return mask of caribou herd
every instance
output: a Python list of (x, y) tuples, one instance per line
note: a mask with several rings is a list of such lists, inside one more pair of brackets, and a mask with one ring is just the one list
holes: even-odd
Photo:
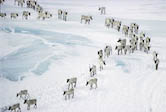
[[(24, 101), (24, 102), (22, 103), (27, 105), (27, 110), (30, 110), (30, 107), (33, 106), (35, 107), (33, 108), (37, 108), (37, 99), (34, 99), (30, 98), (30, 96), (28, 92), (28, 90), (23, 90), (19, 91), (16, 95), (16, 97), (20, 97), (18, 98)], [(21, 112), (21, 105), (20, 107), (21, 103), (16, 103), (9, 106), (6, 106), (2, 108), (0, 108), (0, 112), (4, 112), (8, 110), (12, 112), (14, 111), (14, 112), (18, 111), (16, 112)]]
[[(127, 55), (135, 52), (136, 51), (140, 51), (144, 52), (148, 54), (150, 50), (151, 46), (150, 44), (151, 40), (151, 38), (144, 33), (146, 32), (139, 31), (140, 27), (137, 23), (132, 23), (129, 25), (122, 25), (122, 21), (119, 20), (115, 18), (111, 17), (112, 18), (106, 18), (105, 21), (105, 27), (109, 29), (110, 28), (117, 30), (118, 32), (122, 32), (122, 35), (126, 36), (124, 37), (126, 38), (119, 38), (117, 41), (117, 45), (114, 47), (117, 52), (117, 55)], [(112, 51), (112, 46), (110, 45), (106, 45), (104, 49), (100, 49), (96, 54), (98, 55), (98, 63), (99, 67), (96, 66), (98, 65), (89, 65), (89, 69), (90, 79), (86, 82), (86, 86), (90, 85), (90, 89), (95, 89), (99, 86), (97, 86), (98, 79), (94, 77), (97, 73), (97, 68), (99, 68), (99, 71), (102, 71), (106, 65), (106, 63), (105, 59), (111, 57), (109, 56), (113, 54)], [(38, 15), (37, 19), (40, 19), (44, 20), (53, 17), (53, 15), (49, 11), (45, 11), (42, 6), (41, 6), (34, 0), (14, 0), (14, 5), (17, 5), (22, 7), (26, 6), (27, 8), (31, 8), (35, 11), (36, 11)], [(70, 99), (70, 97), (74, 98), (74, 89), (76, 88), (77, 82), (77, 77), (75, 77), (67, 79), (66, 83), (68, 84), (68, 89), (63, 92), (64, 98), (65, 96), (65, 100)], [(29, 96), (28, 90), (22, 90), (15, 95), (18, 97), (24, 100), (24, 104), (27, 104), (27, 110), (30, 110), (30, 106), (34, 104), (34, 108), (37, 108), (37, 99), (30, 99), (30, 94)], [(68, 11), (59, 9), (58, 12), (58, 19), (61, 20), (67, 21)], [(85, 24), (90, 24), (90, 21), (94, 19), (92, 16), (88, 15), (81, 15), (81, 24), (84, 20)], [(12, 111), (21, 111), (20, 104), (21, 103), (17, 103), (12, 105), (5, 109)], [(155, 50), (152, 55), (153, 55), (153, 60), (155, 65), (155, 69), (158, 70), (159, 61), (158, 54)], [(23, 11), (22, 15), (22, 19), (26, 19), (26, 20), (31, 16), (31, 12), (27, 11)], [(106, 7), (99, 7), (98, 10), (102, 16), (106, 14)], [(18, 18), (19, 14), (13, 11), (10, 15), (11, 19), (15, 19)], [(0, 12), (0, 16), (1, 18), (5, 18), (8, 14)], [(5, 3), (5, 0), (0, 0), (0, 2), (2, 5), (4, 1)]]

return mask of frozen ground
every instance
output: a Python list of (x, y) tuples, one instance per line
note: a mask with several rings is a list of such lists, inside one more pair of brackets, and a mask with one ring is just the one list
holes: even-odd
[[(140, 1), (126, 0), (72, 0), (38, 0), (39, 3), (47, 10), (54, 14), (52, 19), (43, 21), (35, 19), (37, 18), (36, 12), (30, 9), (15, 6), (13, 0), (7, 0), (1, 8), (3, 12), (7, 12), (9, 15), (12, 12), (18, 12), (20, 16), (23, 10), (27, 10), (31, 11), (32, 15), (28, 21), (22, 19), (21, 15), (17, 20), (11, 20), (8, 16), (4, 19), (0, 18), (0, 108), (7, 105), (11, 105), (20, 101), (23, 112), (27, 112), (26, 105), (21, 104), (23, 101), (16, 98), (16, 93), (22, 89), (28, 89), (31, 96), (31, 98), (37, 98), (38, 102), (38, 107), (35, 111), (32, 107), (31, 112), (85, 112), (83, 111), (92, 112), (165, 112), (166, 102), (166, 36), (165, 30), (166, 22), (166, 0), (144, 0)], [(102, 72), (98, 72), (96, 77), (98, 78), (98, 88), (95, 90), (89, 90), (89, 87), (85, 86), (86, 81), (90, 78), (88, 71), (89, 64), (97, 64), (97, 51), (110, 44), (115, 47), (117, 39), (124, 36), (113, 29), (105, 28), (104, 23), (105, 17), (114, 17), (122, 21), (122, 23), (128, 25), (132, 22), (139, 23), (141, 31), (145, 31), (147, 35), (151, 37), (152, 40), (151, 45), (152, 47), (151, 52), (154, 50), (158, 51), (160, 60), (159, 71), (155, 71), (151, 53), (147, 54), (138, 51), (133, 54), (118, 56), (114, 50), (110, 58), (106, 60), (107, 65)], [(74, 76), (78, 77), (78, 85), (75, 91), (75, 98), (66, 102), (62, 94), (67, 86), (66, 79)], [(57, 9), (63, 9), (69, 11), (68, 22), (61, 21), (57, 19)], [(94, 19), (90, 25), (80, 24), (80, 16), (84, 14), (92, 15)], [(98, 9), (99, 6), (107, 6), (107, 14), (103, 16), (99, 14)]]

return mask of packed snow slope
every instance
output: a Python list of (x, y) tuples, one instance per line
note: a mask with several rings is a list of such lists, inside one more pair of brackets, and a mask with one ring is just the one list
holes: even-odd
[[(166, 0), (79, 0), (38, 0), (38, 2), (45, 10), (49, 11), (53, 14), (53, 18), (45, 20), (37, 20), (37, 13), (31, 9), (27, 9), (25, 6), (22, 8), (18, 6), (14, 5), (14, 0), (6, 0), (4, 4), (1, 7), (1, 11), (7, 13), (7, 18), (0, 18), (0, 108), (20, 102), (22, 112), (90, 112), (166, 112), (166, 65), (166, 32), (165, 28), (166, 24)], [(114, 49), (118, 39), (121, 38), (127, 38), (120, 32), (118, 32), (114, 29), (107, 29), (104, 25), (105, 17), (113, 17), (122, 21), (122, 24), (128, 25), (133, 22), (140, 24), (140, 32), (144, 31), (147, 36), (151, 37), (151, 50), (149, 54), (137, 50), (135, 53), (126, 55), (117, 55), (117, 53)], [(103, 71), (99, 71), (97, 51), (104, 48), (107, 44), (113, 46), (113, 53), (106, 61), (106, 65)], [(30, 111), (27, 111), (27, 105), (23, 104), (23, 100), (16, 98), (16, 93), (26, 88), (30, 94), (30, 98), (37, 98), (37, 110), (32, 107)], [(66, 78), (77, 77), (78, 79), (77, 87), (75, 89), (75, 95), (74, 99), (65, 101), (63, 94), (63, 91), (67, 89)], [(89, 71), (89, 64), (96, 64), (98, 69), (96, 77), (98, 80), (98, 89), (91, 90), (85, 86), (86, 81), (90, 79)], [(160, 61), (159, 70), (155, 72), (155, 67), (152, 58), (152, 53), (155, 49), (158, 52)], [(67, 21), (57, 20), (57, 13), (58, 9), (62, 9), (68, 11)], [(80, 19), (81, 15), (92, 15), (93, 19), (90, 25), (80, 24)], [(29, 20), (23, 20), (21, 15), (24, 10), (28, 10), (32, 13)], [(101, 15), (97, 8), (101, 6), (106, 6), (106, 15)], [(10, 20), (10, 12), (16, 12), (20, 15), (17, 19)]]

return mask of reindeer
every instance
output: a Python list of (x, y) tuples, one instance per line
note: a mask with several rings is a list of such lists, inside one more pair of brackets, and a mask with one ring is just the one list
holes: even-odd
[(82, 15), (81, 18), (81, 24), (84, 19), (85, 23), (86, 25), (87, 23), (90, 24), (90, 21), (93, 20), (92, 16), (88, 16)]
[(24, 104), (27, 104), (27, 110), (30, 110), (30, 106), (33, 105), (34, 105), (34, 108), (37, 108), (37, 99), (28, 99), (30, 100), (26, 100), (25, 99)]
[(67, 90), (69, 91), (64, 91), (63, 95), (65, 96), (65, 100), (67, 100), (67, 95), (69, 100), (70, 98), (70, 96), (71, 94), (73, 99), (74, 97), (74, 89), (73, 88), (71, 89)]
[(90, 79), (90, 80), (86, 82), (86, 86), (89, 85), (90, 85), (90, 89), (94, 88), (93, 87), (94, 84), (95, 86), (95, 90), (97, 87), (97, 78), (93, 78), (95, 79)]
[(72, 77), (74, 78), (67, 79), (67, 83), (69, 83), (68, 88), (69, 90), (71, 85), (73, 89), (73, 84), (75, 88), (77, 83), (77, 78), (76, 77)]

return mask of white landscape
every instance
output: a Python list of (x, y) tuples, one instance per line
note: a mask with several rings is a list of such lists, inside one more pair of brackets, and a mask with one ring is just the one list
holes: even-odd
[[(166, 112), (166, 27), (166, 0), (37, 0), (38, 3), (46, 10), (52, 13), (53, 17), (49, 19), (43, 20), (37, 19), (37, 12), (25, 5), (22, 7), (14, 5), (14, 0), (6, 0), (1, 6), (1, 11), (8, 15), (4, 18), (0, 18), (0, 112), (11, 112), (8, 110), (4, 110), (4, 108), (20, 102), (21, 110), (23, 112)], [(107, 28), (105, 25), (105, 18), (114, 18), (122, 22), (122, 25), (130, 25), (130, 23), (137, 23), (139, 26), (139, 33), (143, 31), (148, 36), (152, 39), (150, 43), (151, 48), (148, 54), (142, 51), (137, 50), (133, 53), (125, 55), (118, 55), (115, 46), (118, 45), (117, 39), (121, 38), (126, 38), (128, 44), (130, 38), (112, 28)], [(98, 57), (97, 53), (100, 49), (104, 49), (105, 45), (111, 45), (113, 49), (113, 53), (109, 58), (105, 58), (106, 65), (102, 71), (99, 71)], [(36, 110), (32, 105), (30, 110), (27, 110), (27, 106), (22, 99), (17, 98), (16, 95), (19, 91), (27, 89), (31, 99), (37, 99), (37, 106)], [(66, 80), (73, 77), (77, 77), (77, 86), (74, 90), (74, 98), (66, 101), (63, 93), (68, 87)], [(86, 82), (90, 79), (89, 66), (94, 64), (97, 65), (97, 73), (94, 77), (98, 79), (98, 88), (90, 90), (90, 86), (86, 86)], [(59, 20), (58, 17), (58, 8), (68, 12), (67, 21)], [(158, 70), (155, 70), (155, 66), (152, 55), (153, 51), (157, 51), (160, 62)], [(93, 19), (90, 24), (80, 23), (81, 15), (91, 15)], [(28, 20), (22, 19), (22, 12), (26, 10), (32, 13)], [(106, 15), (101, 15), (98, 8), (105, 5), (106, 9)], [(9, 13), (16, 12), (20, 15), (15, 19), (11, 19)]]

